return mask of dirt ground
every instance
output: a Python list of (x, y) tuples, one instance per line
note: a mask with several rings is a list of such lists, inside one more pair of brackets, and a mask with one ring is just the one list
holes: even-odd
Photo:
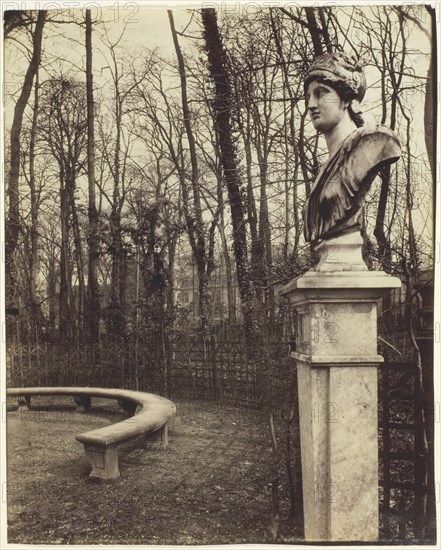
[[(97, 400), (92, 411), (85, 414), (75, 412), (71, 399), (57, 399), (57, 403), (35, 398), (30, 412), (14, 411), (7, 414), (8, 446), (8, 543), (131, 544), (189, 544), (264, 543), (275, 542), (270, 536), (270, 496), (269, 492), (271, 453), (265, 420), (262, 413), (202, 402), (177, 402), (177, 415), (170, 424), (168, 450), (163, 450), (158, 441), (138, 441), (137, 447), (120, 450), (120, 479), (106, 483), (88, 481), (90, 467), (81, 444), (75, 440), (75, 435), (116, 421), (123, 416), (112, 401)], [(297, 542), (296, 533), (285, 526), (285, 538), (276, 542)]]

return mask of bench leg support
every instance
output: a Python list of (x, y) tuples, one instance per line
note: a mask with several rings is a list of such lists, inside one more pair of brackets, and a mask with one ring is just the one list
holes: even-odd
[(92, 466), (92, 470), (89, 475), (89, 479), (102, 480), (108, 480), (117, 479), (120, 475), (118, 464), (118, 445), (110, 446), (88, 445), (84, 444), (85, 453)]
[(30, 410), (31, 400), (31, 396), (27, 395), (23, 396), (19, 396), (17, 397), (18, 409), (20, 411), (26, 410)]
[(129, 400), (119, 399), (117, 400), (118, 404), (129, 416), (133, 416), (135, 413), (137, 408), (137, 404)]
[(76, 403), (77, 407), (77, 412), (85, 413), (87, 410), (91, 408), (91, 397), (89, 396), (74, 396), (74, 402)]
[(168, 423), (161, 428), (161, 436), (162, 446), (165, 450), (168, 446)]

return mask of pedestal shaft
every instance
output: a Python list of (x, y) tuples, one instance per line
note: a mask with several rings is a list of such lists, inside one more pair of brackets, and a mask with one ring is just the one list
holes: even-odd
[(301, 450), (304, 505), (305, 539), (315, 541), (323, 540), (344, 541), (375, 541), (378, 537), (378, 464), (377, 399), (377, 368), (373, 366), (368, 367), (340, 366), (321, 368), (298, 362), (298, 376), (299, 402), (301, 416)]

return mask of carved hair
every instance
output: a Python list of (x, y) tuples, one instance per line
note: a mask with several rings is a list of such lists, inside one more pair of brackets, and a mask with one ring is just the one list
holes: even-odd
[(351, 103), (348, 108), (348, 111), (351, 118), (357, 127), (362, 127), (365, 123), (361, 112), (355, 112), (352, 108)]
[(343, 52), (336, 52), (332, 53), (326, 53), (316, 58), (306, 71), (304, 83), (305, 94), (310, 82), (315, 81), (322, 82), (334, 89), (342, 100), (349, 103), (348, 111), (353, 122), (359, 127), (364, 125), (360, 103), (364, 97), (366, 89), (366, 79), (361, 62), (352, 55), (347, 54)]
[(359, 102), (354, 93), (350, 88), (346, 86), (344, 82), (335, 82), (327, 84), (331, 87), (337, 92), (342, 101), (349, 102), (348, 111), (351, 118), (357, 127), (361, 127), (365, 124), (364, 120), (362, 116), (362, 111)]

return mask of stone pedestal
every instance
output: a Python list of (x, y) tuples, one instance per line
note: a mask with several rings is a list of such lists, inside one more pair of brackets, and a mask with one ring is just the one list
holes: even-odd
[(378, 478), (377, 366), (384, 360), (377, 352), (377, 300), (392, 289), (400, 287), (400, 280), (380, 272), (369, 272), (361, 257), (361, 236), (353, 233), (321, 244), (318, 248), (321, 258), (315, 269), (290, 282), (280, 291), (297, 310), (297, 344), (291, 356), (297, 361), (305, 533), (305, 539), (311, 541), (378, 541), (379, 508)]

